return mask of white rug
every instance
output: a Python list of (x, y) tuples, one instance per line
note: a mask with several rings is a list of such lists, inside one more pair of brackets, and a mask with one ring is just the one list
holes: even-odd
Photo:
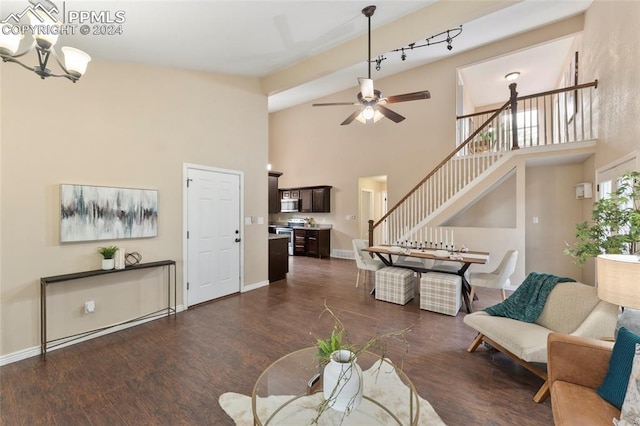
[[(408, 388), (402, 382), (394, 370), (376, 373), (374, 367), (364, 372), (364, 379), (365, 393), (385, 406), (393, 409), (403, 425), (409, 424)], [(289, 404), (280, 417), (269, 424), (280, 425), (310, 425), (317, 414), (316, 408), (323, 401), (322, 392), (299, 398)], [(239, 426), (250, 426), (254, 425), (251, 404), (251, 397), (233, 392), (227, 392), (220, 396), (219, 403), (222, 408), (235, 422)], [(419, 425), (432, 426), (446, 426), (442, 421), (429, 402), (418, 396), (420, 406), (419, 415)], [(279, 395), (260, 399), (258, 406), (259, 411), (269, 409), (270, 413), (294, 396)], [(364, 425), (383, 424), (381, 418), (375, 418), (359, 412), (352, 412), (346, 420), (344, 424)], [(318, 425), (340, 425), (343, 419), (343, 413), (328, 409), (319, 419)], [(369, 401), (363, 400), (362, 404), (374, 404)], [(388, 419), (391, 424), (398, 424)], [(375, 390), (368, 390), (375, 386)]]

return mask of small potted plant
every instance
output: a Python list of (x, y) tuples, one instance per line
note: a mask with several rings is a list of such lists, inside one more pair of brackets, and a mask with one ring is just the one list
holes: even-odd
[(102, 270), (109, 270), (114, 269), (115, 265), (115, 261), (114, 257), (116, 252), (119, 248), (116, 246), (107, 246), (103, 247), (99, 247), (97, 251), (101, 254), (103, 258), (102, 263)]

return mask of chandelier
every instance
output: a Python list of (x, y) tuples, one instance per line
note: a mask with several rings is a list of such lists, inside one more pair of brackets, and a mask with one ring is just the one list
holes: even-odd
[[(43, 79), (50, 77), (64, 77), (75, 83), (86, 71), (87, 65), (91, 58), (88, 54), (78, 49), (66, 46), (61, 48), (64, 58), (64, 63), (59, 57), (54, 47), (61, 32), (61, 23), (54, 18), (51, 12), (58, 12), (55, 8), (49, 11), (41, 7), (27, 9), (30, 21), (30, 25), (11, 24), (3, 22), (0, 33), (0, 56), (4, 62), (11, 62), (16, 63), (29, 70), (33, 71)], [(38, 64), (34, 66), (27, 65), (18, 59), (34, 50), (36, 51)], [(25, 28), (31, 32), (33, 39), (28, 48), (19, 53), (20, 44), (24, 37)], [(63, 73), (54, 73), (47, 66), (51, 56), (55, 59), (58, 65), (62, 69)]]

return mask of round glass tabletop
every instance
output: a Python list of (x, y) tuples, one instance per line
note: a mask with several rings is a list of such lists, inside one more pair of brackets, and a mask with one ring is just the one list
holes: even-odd
[(287, 354), (267, 367), (255, 384), (252, 395), (252, 408), (255, 425), (308, 425), (316, 422), (320, 425), (352, 424), (383, 425), (417, 425), (419, 416), (419, 400), (413, 385), (406, 375), (387, 359), (383, 359), (378, 355), (368, 352), (358, 354), (357, 362), (363, 371), (363, 402), (348, 414), (330, 409), (321, 413), (320, 408), (324, 400), (322, 389), (322, 378), (315, 346)]

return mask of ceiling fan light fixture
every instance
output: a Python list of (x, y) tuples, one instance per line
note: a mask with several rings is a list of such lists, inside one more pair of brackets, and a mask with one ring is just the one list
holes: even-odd
[(359, 113), (356, 117), (355, 119), (361, 123), (364, 124), (371, 123), (371, 122), (375, 123), (377, 122), (385, 116), (381, 113), (376, 109), (375, 108), (372, 118), (368, 119), (364, 117), (364, 110)]
[(508, 81), (514, 81), (519, 77), (520, 73), (521, 72), (511, 72), (505, 75), (505, 79)]
[(370, 105), (369, 105), (365, 107), (362, 112), (362, 115), (365, 120), (369, 120), (375, 117), (375, 112), (374, 108)]

